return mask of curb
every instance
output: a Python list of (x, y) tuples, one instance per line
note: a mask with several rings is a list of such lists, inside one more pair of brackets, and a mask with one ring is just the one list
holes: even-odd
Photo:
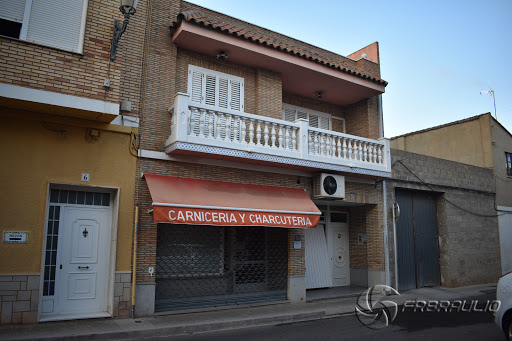
[(312, 320), (321, 319), (326, 317), (326, 311), (316, 311), (318, 312), (291, 314), (283, 314), (279, 316), (252, 318), (230, 321), (221, 321), (215, 322), (194, 324), (181, 326), (168, 326), (156, 327), (153, 329), (147, 328), (138, 330), (124, 331), (111, 331), (103, 333), (96, 333), (92, 332), (89, 334), (71, 335), (59, 337), (54, 336), (38, 338), (27, 338), (23, 340), (36, 340), (40, 341), (59, 340), (103, 340), (107, 339), (112, 340), (132, 340), (150, 337), (161, 337), (183, 335), (242, 328), (254, 327)]

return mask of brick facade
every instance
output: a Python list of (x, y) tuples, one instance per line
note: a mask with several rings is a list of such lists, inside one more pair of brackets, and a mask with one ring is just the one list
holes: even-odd
[[(493, 173), (491, 169), (482, 168), (408, 152), (392, 149), (393, 179), (387, 182), (387, 209), (390, 213), (395, 199), (395, 188), (427, 191), (436, 195), (437, 209), (437, 219), (439, 239), (439, 260), (441, 276), (441, 285), (451, 287), (496, 282), (501, 272), (498, 225), (494, 203), (495, 194)], [(389, 251), (391, 274), (395, 274), (394, 263), (393, 227), (391, 214), (388, 214), (388, 236), (390, 247)]]

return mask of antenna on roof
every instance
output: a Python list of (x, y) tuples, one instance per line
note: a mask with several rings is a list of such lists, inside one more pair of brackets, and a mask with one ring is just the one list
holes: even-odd
[(491, 89), (487, 91), (481, 91), (480, 94), (483, 95), (492, 94), (493, 98), (495, 114), (495, 118), (497, 119), (496, 107), (495, 100), (495, 96), (494, 91), (495, 90)]

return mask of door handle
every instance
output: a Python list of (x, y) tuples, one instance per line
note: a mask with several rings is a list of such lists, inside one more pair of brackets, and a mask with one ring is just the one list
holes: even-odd
[(89, 266), (83, 266), (85, 267), (79, 266), (78, 265), (78, 269), (89, 269)]

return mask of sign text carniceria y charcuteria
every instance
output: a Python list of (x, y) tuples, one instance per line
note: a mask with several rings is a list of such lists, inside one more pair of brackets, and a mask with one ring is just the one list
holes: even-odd
[(289, 226), (296, 226), (307, 227), (312, 225), (311, 220), (307, 217), (284, 214), (278, 214), (254, 212), (219, 212), (183, 210), (171, 210), (167, 213), (171, 222), (181, 222), (202, 224), (215, 223), (223, 223), (231, 225), (271, 225), (280, 226), (284, 225)]

